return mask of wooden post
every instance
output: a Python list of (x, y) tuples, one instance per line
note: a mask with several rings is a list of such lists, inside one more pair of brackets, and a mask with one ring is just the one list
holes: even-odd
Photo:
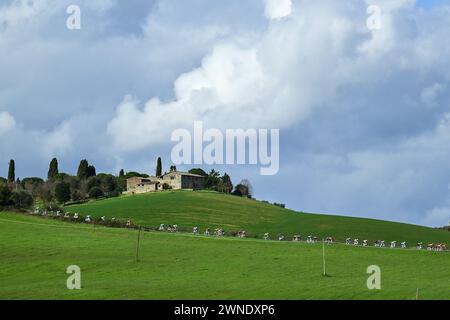
[(326, 267), (325, 252), (325, 242), (323, 238), (323, 276), (326, 276), (327, 275), (326, 271)]
[(140, 241), (141, 227), (139, 227), (138, 232), (137, 246), (136, 249), (136, 262), (139, 262), (139, 251)]

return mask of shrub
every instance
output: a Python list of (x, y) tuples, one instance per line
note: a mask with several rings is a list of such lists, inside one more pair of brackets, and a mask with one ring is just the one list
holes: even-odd
[(49, 212), (54, 211), (58, 211), (63, 212), (63, 210), (56, 202), (52, 202), (50, 203), (49, 203), (45, 205), (44, 205), (42, 209), (44, 210), (51, 211)]
[(109, 198), (118, 197), (120, 195), (120, 191), (116, 190), (114, 190), (112, 191), (107, 193), (107, 197)]
[(165, 183), (163, 183), (163, 190), (169, 190), (173, 188), (169, 185), (170, 184)]
[(77, 201), (81, 200), (82, 198), (81, 193), (77, 190), (73, 190), (71, 194), (71, 200), (76, 202)]
[(58, 201), (59, 202), (64, 204), (65, 203), (69, 201), (71, 197), (71, 187), (69, 183), (62, 181), (60, 182), (58, 182), (55, 187), (55, 196)]
[(11, 195), (11, 191), (7, 186), (6, 184), (4, 185), (0, 185), (0, 206), (8, 206), (12, 204)]
[(104, 194), (100, 187), (94, 186), (89, 191), (89, 197), (92, 198), (97, 199), (104, 196)]
[(21, 190), (17, 191), (14, 191), (11, 196), (11, 198), (15, 208), (20, 209), (26, 209), (30, 208), (33, 204), (34, 202), (33, 198), (31, 194), (25, 191)]

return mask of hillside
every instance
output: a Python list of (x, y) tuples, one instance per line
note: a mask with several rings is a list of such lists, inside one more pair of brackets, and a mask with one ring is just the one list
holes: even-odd
[[(140, 262), (135, 261), (137, 230), (107, 228), (84, 224), (74, 224), (36, 217), (0, 212), (0, 299), (403, 299), (412, 300), (420, 287), (420, 299), (448, 299), (450, 259), (448, 253), (410, 250), (366, 248), (341, 245), (326, 246), (328, 277), (322, 277), (322, 245), (249, 239), (204, 237), (185, 234), (141, 233)], [(66, 268), (70, 265), (77, 265), (81, 268), (82, 290), (72, 290), (66, 288)], [(382, 271), (382, 290), (368, 290), (366, 286), (368, 265), (379, 265)]]
[(321, 238), (331, 235), (341, 242), (348, 237), (372, 240), (382, 239), (386, 241), (406, 241), (411, 245), (415, 245), (418, 241), (450, 243), (450, 232), (419, 226), (376, 220), (328, 215), (300, 213), (258, 201), (206, 191), (197, 192), (187, 191), (173, 191), (169, 192), (153, 193), (102, 200), (80, 205), (69, 206), (65, 210), (75, 213), (97, 217), (105, 216), (110, 218), (131, 219), (138, 225), (156, 227), (160, 224), (177, 224), (182, 227), (189, 228), (199, 226), (201, 232), (207, 227), (213, 228), (221, 227), (230, 232), (246, 229), (248, 235), (260, 238), (268, 231), (273, 238), (280, 233), (288, 236), (295, 234), (301, 234), (303, 238), (311, 234)]

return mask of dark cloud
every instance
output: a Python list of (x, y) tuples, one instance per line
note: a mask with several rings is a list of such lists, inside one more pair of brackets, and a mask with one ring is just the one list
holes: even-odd
[[(265, 19), (264, 0), (240, 1), (172, 0), (150, 1), (75, 1), (82, 9), (82, 30), (70, 31), (65, 28), (66, 7), (74, 1), (35, 1), (31, 7), (28, 1), (4, 1), (0, 6), (0, 123), (0, 175), (5, 175), (9, 158), (16, 158), (18, 176), (44, 176), (51, 156), (58, 156), (62, 170), (74, 173), (79, 159), (87, 158), (101, 171), (134, 170), (152, 172), (156, 155), (161, 155), (168, 168), (172, 144), (169, 140), (171, 130), (179, 126), (191, 127), (192, 120), (203, 120), (211, 126), (223, 129), (238, 126), (281, 129), (280, 172), (275, 176), (260, 176), (258, 167), (218, 166), (220, 170), (230, 172), (236, 184), (242, 177), (252, 180), (258, 198), (285, 203), (290, 207), (299, 210), (345, 214), (437, 225), (446, 223), (450, 215), (449, 183), (450, 179), (448, 118), (450, 98), (450, 46), (446, 40), (450, 16), (448, 10), (420, 1), (417, 8), (409, 1), (379, 1), (384, 13), (383, 29), (373, 34), (366, 29), (366, 2), (354, 0), (341, 5), (334, 1), (296, 1), (291, 16), (271, 21)], [(132, 102), (126, 119), (116, 109), (128, 94)], [(141, 140), (135, 139), (132, 132), (147, 132)], [(146, 111), (145, 103), (157, 106)], [(181, 116), (172, 108), (182, 108)]]

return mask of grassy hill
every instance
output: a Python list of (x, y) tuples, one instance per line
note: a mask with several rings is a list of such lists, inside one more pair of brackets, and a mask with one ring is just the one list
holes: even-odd
[[(415, 299), (416, 288), (420, 288), (420, 299), (449, 299), (450, 280), (447, 273), (450, 268), (450, 257), (448, 253), (411, 250), (350, 247), (343, 245), (326, 246), (327, 265), (329, 277), (322, 277), (322, 245), (249, 239), (203, 237), (186, 234), (143, 233), (141, 239), (140, 262), (135, 262), (137, 230), (107, 228), (84, 224), (71, 224), (43, 218), (0, 212), (0, 299)], [(72, 290), (66, 288), (66, 268), (70, 265), (77, 265), (81, 268), (82, 290)], [(381, 267), (382, 290), (368, 290), (366, 286), (367, 277), (366, 270), (369, 265), (377, 265)], [(134, 201), (131, 197), (102, 202), (112, 209), (115, 201)], [(159, 196), (135, 197), (139, 202), (148, 199), (159, 199)], [(274, 215), (285, 213), (274, 208)], [(223, 196), (224, 201), (233, 201)], [(237, 204), (247, 202), (240, 199)], [(287, 215), (295, 214), (286, 210)], [(263, 206), (268, 212), (272, 209)]]
[(258, 201), (206, 191), (193, 192), (189, 191), (174, 191), (130, 196), (125, 196), (66, 207), (66, 211), (77, 212), (84, 215), (90, 214), (95, 217), (105, 216), (111, 218), (132, 219), (136, 224), (144, 226), (155, 227), (162, 223), (166, 224), (177, 224), (182, 227), (191, 228), (197, 225), (202, 231), (207, 227), (213, 228), (221, 227), (230, 232), (246, 229), (248, 235), (261, 238), (268, 231), (273, 238), (280, 233), (290, 236), (294, 234), (301, 234), (303, 238), (311, 234), (320, 237), (332, 236), (341, 242), (348, 237), (372, 240), (382, 239), (386, 241), (406, 241), (411, 245), (415, 245), (417, 241), (450, 243), (450, 232), (420, 226), (376, 220), (328, 215), (300, 213)]

